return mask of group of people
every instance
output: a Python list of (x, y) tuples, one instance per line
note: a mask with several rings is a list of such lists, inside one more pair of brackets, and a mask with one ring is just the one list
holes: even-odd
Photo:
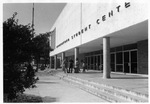
[[(78, 58), (74, 61), (76, 61), (74, 64), (74, 62), (71, 58), (68, 62), (65, 58), (62, 62), (62, 69), (64, 72), (65, 73), (74, 73), (72, 72), (76, 73), (79, 73), (80, 71), (80, 64)], [(83, 72), (85, 72), (85, 63), (83, 60), (82, 63)]]

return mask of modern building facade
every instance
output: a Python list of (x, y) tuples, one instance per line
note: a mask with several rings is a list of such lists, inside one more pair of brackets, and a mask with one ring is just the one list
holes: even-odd
[(111, 72), (133, 73), (142, 74), (148, 74), (148, 4), (147, 0), (132, 0), (103, 0), (99, 3), (68, 3), (64, 8), (55, 23), (51, 29), (52, 33), (50, 38), (51, 46), (54, 50), (50, 53), (50, 57), (54, 57), (55, 61), (55, 68), (57, 68), (57, 57), (61, 57), (62, 59), (66, 58), (70, 58), (74, 59), (79, 58), (80, 61), (85, 60), (88, 69), (95, 70), (99, 70), (99, 66), (102, 65), (103, 67), (103, 78), (109, 78)]

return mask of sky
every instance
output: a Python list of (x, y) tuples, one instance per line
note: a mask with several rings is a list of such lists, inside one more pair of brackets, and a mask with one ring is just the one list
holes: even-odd
[[(19, 21), (19, 24), (23, 24), (26, 25), (30, 23), (31, 25), (32, 21), (32, 12), (33, 2), (34, 4), (34, 26), (35, 32), (37, 35), (41, 33), (51, 32), (50, 31), (50, 30), (53, 25), (57, 19), (62, 10), (66, 4), (67, 3), (74, 3), (89, 2), (93, 1), (92, 2), (96, 1), (97, 2), (101, 0), (3, 0), (1, 1), (2, 5), (3, 19), (2, 21), (5, 21), (13, 15), (15, 11), (16, 12), (18, 13), (16, 17)], [(101, 1), (106, 1), (104, 0), (103, 0)]]
[[(67, 3), (55, 3), (51, 2), (53, 3), (34, 3), (34, 27), (36, 35), (41, 34), (39, 33), (43, 33), (50, 32), (50, 30), (53, 25), (61, 12), (66, 4)], [(16, 19), (20, 20), (19, 21), (19, 25), (20, 24), (26, 25), (30, 23), (31, 25), (32, 21), (32, 13), (33, 3), (3, 3), (3, 21), (5, 21), (9, 18), (15, 13), (13, 12), (17, 12), (18, 13), (16, 17)]]

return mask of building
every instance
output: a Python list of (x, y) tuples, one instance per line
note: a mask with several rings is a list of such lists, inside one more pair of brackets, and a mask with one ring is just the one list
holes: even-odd
[[(110, 71), (118, 72), (127, 73), (148, 74), (148, 4), (148, 0), (133, 0), (107, 0), (107, 2), (103, 0), (99, 3), (69, 3), (67, 4), (51, 29), (53, 33), (50, 38), (51, 40), (51, 46), (54, 50), (50, 53), (50, 57), (55, 57), (55, 61), (58, 57), (62, 57), (62, 61), (64, 57), (68, 58), (72, 57), (74, 60), (78, 57), (80, 61), (85, 60), (88, 69), (98, 70), (100, 65), (103, 65), (103, 78), (110, 78)], [(56, 64), (55, 67), (56, 69)]]

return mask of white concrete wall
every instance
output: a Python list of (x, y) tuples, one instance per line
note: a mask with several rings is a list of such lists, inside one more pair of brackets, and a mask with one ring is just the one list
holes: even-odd
[[(121, 2), (114, 2), (99, 4), (83, 4), (83, 9), (82, 20), (83, 22), (82, 27), (84, 27), (90, 23), (91, 25), (91, 30), (86, 32), (86, 33), (82, 35), (82, 43), (85, 43), (98, 38), (102, 37), (106, 35), (122, 29), (133, 25), (137, 23), (141, 22), (147, 19), (148, 19), (147, 12), (148, 14), (148, 6), (147, 8), (145, 3), (138, 2), (138, 3), (136, 2), (140, 0), (121, 0)], [(125, 8), (125, 2), (130, 2), (130, 6), (127, 8)], [(112, 9), (113, 11), (113, 16), (109, 17), (108, 14)], [(106, 15), (106, 20), (104, 21), (102, 21), (102, 16), (105, 15)], [(97, 19), (100, 19), (100, 23), (99, 26), (96, 22)], [(120, 12), (118, 12), (116, 7), (119, 6), (120, 4), (120, 9), (119, 7)]]
[(57, 53), (70, 49), (71, 47), (75, 47), (79, 45), (80, 45), (80, 36), (77, 37), (76, 40), (72, 40), (71, 38), (71, 34), (72, 35), (78, 31), (79, 29), (80, 31), (80, 20), (81, 22), (80, 17), (81, 19), (80, 14), (80, 5), (79, 3), (76, 3), (72, 4), (67, 4), (67, 5), (62, 12), (54, 25), (52, 29), (56, 27), (56, 46), (63, 42), (64, 41), (69, 38), (71, 40), (69, 41), (58, 48), (56, 48), (54, 53), (52, 51), (51, 54), (52, 55), (55, 53)]
[[(117, 31), (141, 22), (148, 19), (148, 7), (147, 2), (148, 0), (138, 0), (107, 0), (110, 2), (94, 3), (79, 3), (67, 4), (52, 28), (52, 31), (56, 26), (56, 46), (65, 40), (69, 38), (70, 41), (57, 48), (52, 52), (51, 51), (51, 56), (81, 45), (91, 41), (95, 39), (100, 38), (107, 35)], [(71, 37), (86, 27), (90, 26), (88, 25), (91, 25), (90, 29), (87, 29), (83, 34), (72, 39)], [(112, 11), (113, 11), (113, 16), (109, 17), (108, 13)], [(106, 15), (106, 20), (102, 22), (102, 16)], [(127, 8), (125, 6), (125, 2), (130, 4), (127, 5), (131, 5)], [(100, 24), (97, 24), (97, 22), (95, 22), (99, 19)], [(119, 13), (117, 7), (120, 6), (119, 9)]]

